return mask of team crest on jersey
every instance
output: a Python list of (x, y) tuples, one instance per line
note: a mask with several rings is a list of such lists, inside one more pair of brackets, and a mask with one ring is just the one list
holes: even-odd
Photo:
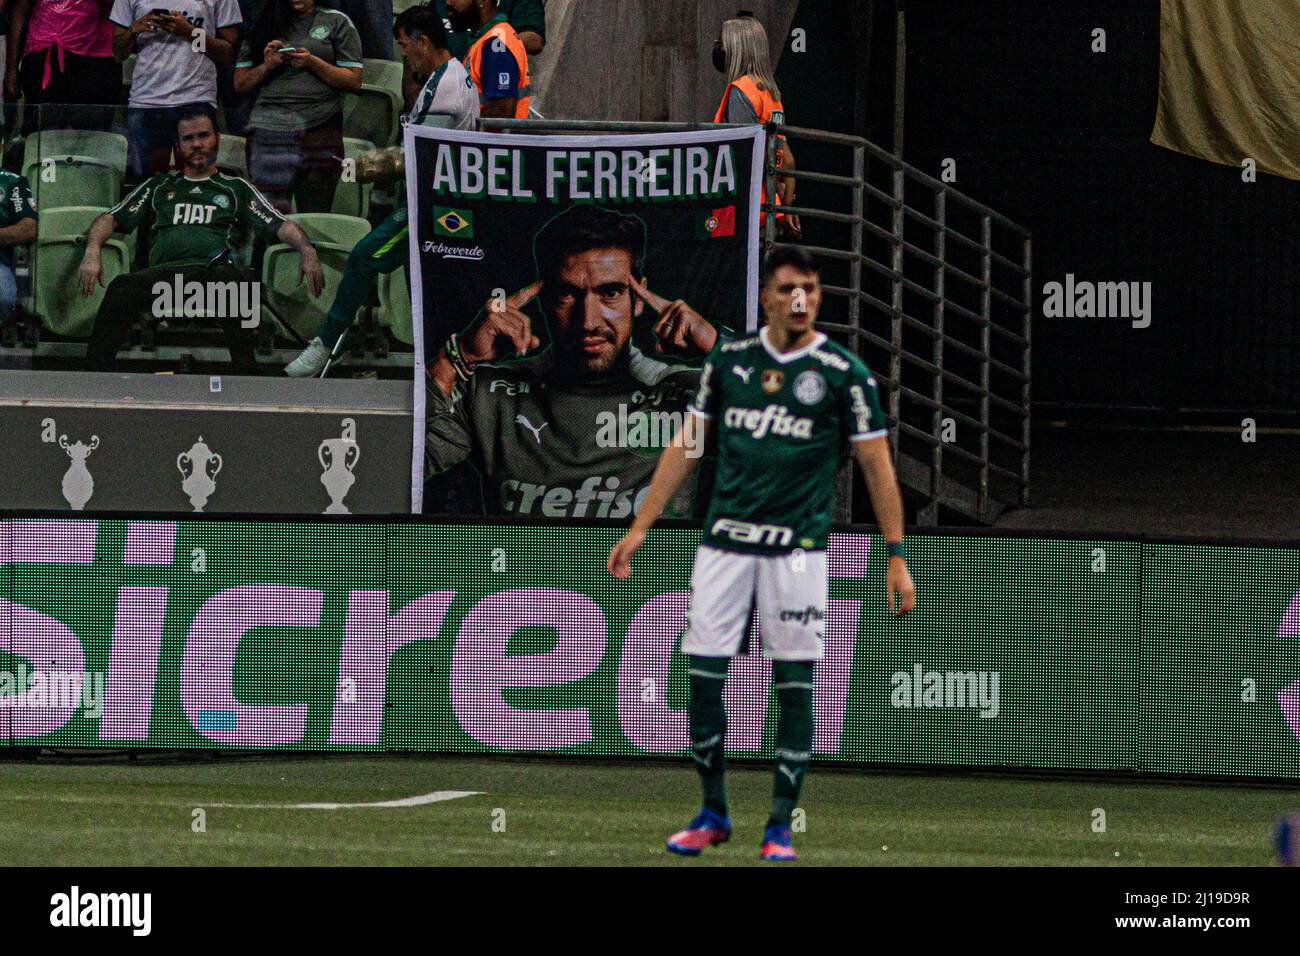
[(329, 34), (329, 29), (324, 26), (316, 26), (310, 30), (309, 35), (313, 38), (319, 40), (324, 40), (328, 38)]
[(225, 195), (219, 194), (213, 197), (213, 203), (220, 208), (225, 209), (229, 207), (229, 199)]
[(768, 369), (763, 371), (761, 378), (761, 384), (764, 392), (771, 394), (778, 392), (781, 388), (784, 382), (784, 373), (776, 369)]
[(826, 384), (824, 378), (816, 371), (810, 370), (804, 372), (796, 378), (794, 389), (794, 395), (797, 400), (806, 405), (815, 405), (823, 399), (826, 393)]

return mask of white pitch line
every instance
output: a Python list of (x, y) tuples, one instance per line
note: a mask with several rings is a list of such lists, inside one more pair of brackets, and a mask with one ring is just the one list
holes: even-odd
[(389, 801), (362, 803), (329, 803), (273, 804), (208, 803), (198, 805), (219, 808), (332, 810), (368, 808), (398, 808), (419, 806), (477, 795), (482, 795), (482, 792), (468, 791), (437, 791), (431, 793)]

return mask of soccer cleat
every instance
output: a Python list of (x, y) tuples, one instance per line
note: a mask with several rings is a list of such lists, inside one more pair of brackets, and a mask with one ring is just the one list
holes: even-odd
[(324, 368), (331, 354), (331, 350), (325, 346), (320, 338), (316, 336), (309, 344), (285, 369), (285, 374), (291, 377), (306, 377), (319, 375)]
[(765, 861), (792, 861), (796, 860), (796, 854), (792, 846), (791, 829), (777, 826), (768, 826), (765, 830), (763, 844), (760, 851), (760, 858)]
[(731, 832), (731, 820), (705, 808), (692, 821), (687, 828), (672, 835), (668, 840), (666, 846), (669, 851), (676, 854), (688, 856), (698, 856), (703, 848), (724, 843), (729, 839)]

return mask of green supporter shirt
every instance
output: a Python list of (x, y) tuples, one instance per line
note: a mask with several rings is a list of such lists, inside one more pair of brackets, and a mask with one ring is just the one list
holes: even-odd
[[(3, 194), (3, 205), (0, 209), (0, 228), (5, 228), (15, 225), (25, 219), (37, 219), (37, 213), (28, 180), (24, 177), (6, 170), (0, 170), (0, 190)], [(0, 264), (13, 268), (14, 246), (0, 247)]]
[(725, 550), (764, 554), (825, 548), (832, 524), (837, 468), (847, 442), (884, 437), (887, 433), (875, 378), (860, 359), (819, 332), (811, 344), (789, 353), (778, 353), (768, 344), (766, 328), (757, 336), (716, 345), (703, 367), (692, 411), (708, 421), (718, 443), (717, 474), (701, 543)]
[[(498, 10), (518, 33), (533, 32), (546, 39), (544, 0), (499, 0)], [(453, 56), (460, 60), (464, 59), (477, 35), (476, 31), (452, 31), (445, 0), (434, 0), (433, 6), (436, 15), (443, 19), (448, 31), (448, 47)]]
[(219, 252), (236, 250), (243, 242), (250, 225), (266, 242), (274, 241), (280, 228), (287, 220), (246, 180), (217, 172), (205, 179), (190, 179), (179, 171), (153, 176), (137, 187), (109, 211), (117, 222), (117, 232), (131, 232), (145, 219), (150, 223), (149, 267), (207, 264)]

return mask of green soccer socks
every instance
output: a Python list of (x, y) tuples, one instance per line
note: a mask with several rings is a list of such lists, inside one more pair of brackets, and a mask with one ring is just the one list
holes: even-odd
[(777, 692), (780, 708), (775, 752), (776, 764), (771, 815), (767, 826), (790, 827), (792, 814), (796, 806), (811, 754), (814, 724), (813, 707), (813, 662), (775, 661), (773, 665), (773, 683)]
[(703, 789), (703, 807), (726, 818), (728, 812), (724, 777), (725, 771), (724, 751), (726, 728), (726, 717), (723, 690), (730, 658), (706, 657), (691, 655), (689, 661), (690, 704), (689, 709), (691, 748)]

